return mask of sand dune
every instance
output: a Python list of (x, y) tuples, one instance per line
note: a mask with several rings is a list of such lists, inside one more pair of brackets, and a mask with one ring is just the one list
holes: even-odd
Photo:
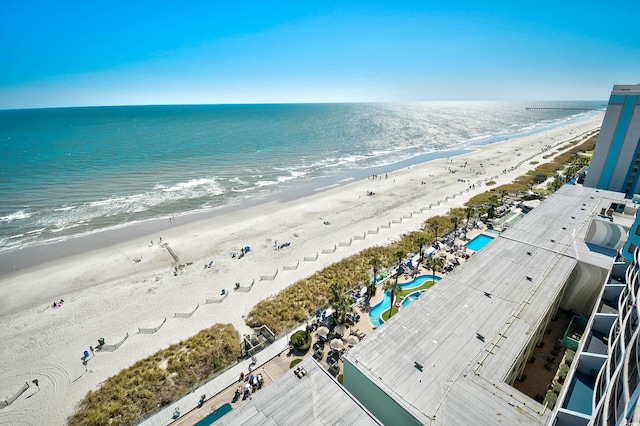
[[(599, 127), (603, 116), (537, 134), (477, 148), (473, 153), (400, 169), (379, 178), (350, 182), (317, 190), (307, 196), (286, 202), (272, 202), (185, 224), (180, 217), (160, 225), (161, 231), (89, 250), (92, 245), (83, 253), (0, 276), (2, 292), (0, 342), (0, 397), (9, 397), (26, 382), (39, 379), (39, 391), (33, 385), (12, 404), (0, 411), (0, 424), (62, 424), (89, 390), (96, 389), (102, 381), (138, 360), (215, 323), (231, 323), (242, 333), (249, 332), (242, 318), (255, 304), (319, 269), (371, 246), (387, 244), (406, 232), (417, 229), (427, 218), (460, 206), (471, 197), (486, 190), (485, 181), (494, 180), (503, 185), (532, 168), (532, 158), (543, 163), (543, 148), (571, 140)], [(121, 341), (128, 333), (128, 337), (117, 351), (98, 353), (84, 366), (81, 361), (82, 353), (103, 337), (109, 345)], [(246, 245), (252, 250), (240, 259), (230, 256)], [(254, 281), (251, 291), (232, 291), (236, 281), (246, 288)], [(205, 303), (219, 298), (222, 289), (230, 291), (221, 303)], [(61, 309), (51, 309), (52, 302), (61, 298), (65, 301)], [(139, 333), (139, 329), (159, 327), (155, 334)], [(275, 242), (291, 244), (279, 250), (274, 249)], [(175, 258), (182, 266), (174, 277)], [(192, 315), (187, 318), (175, 317), (175, 313)], [(213, 259), (212, 268), (203, 268)]]

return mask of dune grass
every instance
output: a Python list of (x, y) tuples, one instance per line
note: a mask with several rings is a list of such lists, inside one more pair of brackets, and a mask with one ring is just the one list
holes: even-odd
[[(192, 337), (139, 361), (104, 382), (98, 390), (89, 392), (79, 404), (76, 412), (68, 420), (69, 425), (130, 425), (135, 424), (159, 409), (171, 403), (235, 363), (240, 355), (240, 336), (231, 324), (216, 324)], [(453, 230), (453, 223), (461, 223), (460, 209), (454, 209), (446, 216), (432, 217), (424, 223), (421, 230), (403, 235), (400, 240), (384, 247), (376, 246), (333, 264), (305, 279), (298, 281), (272, 298), (259, 302), (244, 319), (249, 326), (266, 325), (278, 335), (305, 320), (319, 308), (325, 306), (330, 298), (329, 285), (335, 282), (342, 282), (348, 289), (370, 281), (371, 268), (370, 261), (378, 258), (381, 262), (380, 271), (395, 264), (398, 252), (410, 253), (418, 250), (421, 242), (431, 243), (435, 239), (434, 228), (440, 237)], [(581, 154), (593, 151), (597, 137), (597, 133), (587, 141), (558, 156), (554, 161), (558, 165), (541, 167), (517, 179), (513, 186), (501, 186), (472, 198), (466, 205), (470, 207), (478, 206), (474, 214), (479, 215), (483, 213), (482, 205), (497, 205), (501, 196), (508, 193), (528, 190), (533, 177), (542, 173), (557, 173), (579, 156), (590, 159)]]
[[(333, 264), (303, 280), (298, 281), (274, 296), (258, 303), (245, 318), (246, 324), (252, 327), (267, 325), (277, 336), (313, 316), (317, 309), (326, 306), (330, 298), (329, 285), (335, 282), (340, 282), (350, 289), (368, 283), (371, 278), (370, 260), (377, 258), (381, 260), (381, 270), (394, 265), (397, 261), (395, 254), (399, 251), (410, 253), (419, 251), (420, 240), (426, 240), (428, 245), (434, 241), (433, 223), (438, 223), (438, 237), (452, 231), (456, 216), (460, 225), (459, 209), (453, 209), (445, 216), (438, 216), (428, 219), (423, 225), (420, 231), (402, 235), (400, 240), (384, 247), (378, 246), (370, 248)], [(597, 133), (580, 145), (568, 144), (570, 150), (560, 155), (551, 162), (541, 164), (533, 170), (515, 179), (514, 183), (497, 187), (471, 198), (465, 205), (475, 208), (474, 217), (483, 214), (488, 206), (498, 207), (502, 195), (528, 192), (532, 188), (535, 175), (556, 176), (564, 169), (581, 153), (593, 150), (597, 139)]]
[(217, 324), (186, 340), (171, 346), (135, 363), (104, 382), (98, 390), (89, 392), (79, 404), (76, 412), (68, 420), (68, 425), (132, 425), (191, 391), (198, 385), (210, 379), (237, 361), (240, 351), (240, 335), (231, 324)]

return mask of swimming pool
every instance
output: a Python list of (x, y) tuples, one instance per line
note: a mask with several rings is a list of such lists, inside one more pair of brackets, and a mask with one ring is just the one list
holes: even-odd
[(484, 234), (480, 234), (464, 245), (465, 247), (476, 252), (480, 250), (486, 246), (490, 242), (495, 238)]
[(419, 298), (424, 292), (424, 290), (422, 290), (411, 293), (404, 298), (401, 303), (402, 308), (406, 307), (407, 306), (413, 301)]
[(232, 406), (228, 403), (226, 403), (210, 414), (195, 424), (195, 426), (207, 426), (212, 424), (228, 413), (232, 410)]
[[(384, 292), (383, 300), (372, 308), (369, 313), (369, 318), (374, 328), (377, 328), (385, 322), (380, 318), (383, 312), (389, 309), (391, 297), (390, 291)], [(431, 275), (420, 275), (409, 282), (401, 284), (400, 285), (403, 290), (408, 290), (422, 286), (426, 282), (432, 280), (436, 282), (442, 278)], [(408, 304), (415, 299), (410, 299), (406, 296), (405, 300), (410, 300), (406, 303)]]

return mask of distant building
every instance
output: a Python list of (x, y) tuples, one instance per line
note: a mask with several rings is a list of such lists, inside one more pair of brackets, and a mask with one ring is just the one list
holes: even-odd
[(614, 85), (607, 108), (590, 167), (584, 182), (585, 186), (625, 193), (627, 198), (631, 198), (635, 194), (640, 193), (640, 174), (638, 170), (640, 166), (640, 84), (635, 85)]

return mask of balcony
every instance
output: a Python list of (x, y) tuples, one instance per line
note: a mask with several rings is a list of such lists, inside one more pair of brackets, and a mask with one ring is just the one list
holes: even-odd
[(578, 371), (576, 371), (564, 401), (563, 408), (569, 410), (587, 415), (591, 415), (592, 411), (592, 401), (595, 383), (595, 376)]

